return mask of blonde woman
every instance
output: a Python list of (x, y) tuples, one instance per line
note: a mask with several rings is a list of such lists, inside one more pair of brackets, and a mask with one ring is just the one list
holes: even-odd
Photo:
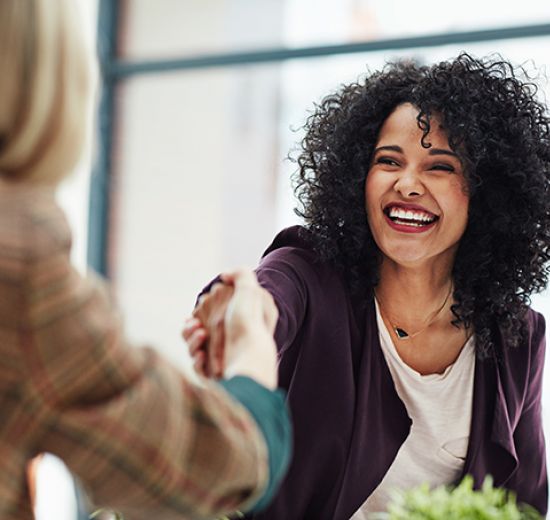
[[(133, 520), (157, 518), (171, 519), (211, 517), (229, 510), (264, 505), (284, 471), (288, 457), (272, 457), (273, 449), (288, 453), (290, 429), (282, 398), (276, 391), (275, 347), (272, 337), (277, 312), (250, 272), (241, 271), (228, 275), (225, 282), (235, 288), (230, 311), (224, 322), (228, 350), (226, 380), (221, 384), (193, 385), (177, 370), (149, 349), (131, 349), (123, 338), (119, 324), (105, 294), (94, 281), (82, 279), (69, 262), (71, 239), (64, 215), (54, 201), (55, 184), (73, 168), (86, 138), (87, 117), (93, 86), (93, 65), (74, 11), (74, 0), (1, 0), (0, 5), (0, 459), (0, 517), (4, 520), (33, 518), (25, 471), (33, 456), (48, 451), (60, 457), (79, 478), (96, 505), (115, 508)], [(204, 301), (205, 309), (222, 294), (215, 291)], [(206, 336), (205, 328), (195, 327), (195, 334)]]

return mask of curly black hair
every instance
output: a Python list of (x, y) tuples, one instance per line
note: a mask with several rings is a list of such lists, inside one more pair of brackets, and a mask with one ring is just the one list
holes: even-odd
[(296, 159), (298, 170), (294, 176), (295, 190), (300, 206), (295, 212), (303, 218), (318, 255), (343, 272), (353, 290), (372, 291), (378, 281), (380, 254), (371, 234), (365, 214), (364, 185), (381, 125), (398, 105), (409, 102), (419, 110), (418, 125), (423, 132), (422, 145), (430, 130), (430, 114), (437, 114), (446, 130), (451, 148), (458, 154), (465, 168), (470, 197), (468, 225), (459, 245), (453, 271), (455, 303), (452, 308), (455, 325), (474, 326), (478, 356), (487, 357), (494, 350), (494, 335), (500, 329), (510, 347), (520, 345), (525, 333), (525, 314), (531, 295), (547, 286), (550, 237), (550, 120), (545, 106), (537, 97), (537, 88), (521, 67), (515, 68), (499, 56), (477, 59), (463, 52), (456, 59), (425, 67), (411, 62), (395, 62), (357, 82), (343, 87), (317, 105), (305, 124), (306, 133)]

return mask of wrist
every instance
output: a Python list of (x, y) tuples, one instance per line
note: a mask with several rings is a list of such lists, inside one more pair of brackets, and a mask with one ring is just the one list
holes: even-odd
[(258, 332), (239, 336), (239, 338), (226, 343), (227, 354), (226, 368), (224, 372), (224, 377), (228, 378), (240, 375), (249, 377), (253, 379), (257, 382), (270, 389), (275, 389), (277, 386), (277, 359), (275, 343), (273, 337), (265, 332)]

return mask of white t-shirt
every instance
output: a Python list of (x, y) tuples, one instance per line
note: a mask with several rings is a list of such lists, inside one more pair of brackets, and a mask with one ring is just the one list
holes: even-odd
[(473, 336), (467, 341), (455, 362), (447, 368), (443, 374), (421, 375), (403, 362), (396, 350), (376, 304), (377, 320), (381, 346), (398, 394), (403, 402), (412, 421), (411, 432), (398, 452), (394, 461), (380, 484), (353, 516), (351, 520), (366, 520), (372, 512), (385, 512), (393, 489), (408, 489), (425, 482), (433, 486), (452, 483), (458, 479), (462, 472), (468, 447), (472, 410), (475, 357), (474, 341)]

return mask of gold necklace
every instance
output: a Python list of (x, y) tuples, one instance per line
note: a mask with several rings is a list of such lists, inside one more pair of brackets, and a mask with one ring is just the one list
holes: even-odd
[(433, 324), (445, 307), (452, 292), (453, 284), (451, 283), (447, 294), (442, 304), (435, 312), (426, 325), (415, 333), (410, 334), (404, 329), (396, 324), (390, 317), (383, 307), (382, 302), (374, 290), (374, 294), (379, 306), (382, 316), (385, 317), (390, 324), (392, 330), (398, 340), (412, 340), (426, 330)]

